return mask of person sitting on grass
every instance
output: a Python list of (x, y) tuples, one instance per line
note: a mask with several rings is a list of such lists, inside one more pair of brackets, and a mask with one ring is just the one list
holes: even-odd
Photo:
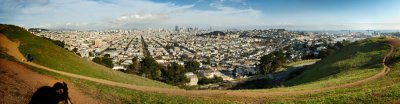
[(29, 62), (33, 61), (33, 57), (29, 54), (28, 53), (26, 57), (27, 61), (28, 62)]

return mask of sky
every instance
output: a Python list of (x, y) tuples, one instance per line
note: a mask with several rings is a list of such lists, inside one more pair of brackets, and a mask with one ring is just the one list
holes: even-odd
[(101, 29), (111, 29), (120, 28), (124, 29), (137, 28), (173, 28), (174, 26), (207, 28), (211, 26), (223, 28), (249, 29), (254, 28), (284, 28), (296, 30), (361, 30), (365, 29), (378, 30), (400, 30), (400, 0), (0, 0), (0, 23), (7, 24), (13, 24), (29, 28), (36, 27), (54, 29), (80, 29), (84, 30)]

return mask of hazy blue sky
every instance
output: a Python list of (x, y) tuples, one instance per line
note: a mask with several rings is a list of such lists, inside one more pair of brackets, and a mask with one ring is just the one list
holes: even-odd
[(203, 26), (238, 27), (242, 26), (253, 27), (259, 27), (264, 26), (289, 28), (294, 29), (321, 29), (325, 30), (346, 29), (400, 29), (400, 0), (0, 0), (0, 23), (4, 23), (20, 25), (26, 27), (61, 28), (99, 29), (110, 28), (134, 28), (157, 27), (171, 27), (175, 25), (182, 26)]

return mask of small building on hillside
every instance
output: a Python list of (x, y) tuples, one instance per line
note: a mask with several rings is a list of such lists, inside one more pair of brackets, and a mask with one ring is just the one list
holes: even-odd
[(111, 69), (116, 70), (122, 70), (126, 71), (127, 70), (124, 66), (118, 65), (113, 65), (115, 66)]
[(197, 75), (192, 72), (189, 72), (185, 73), (185, 75), (189, 80), (188, 84), (187, 82), (186, 85), (190, 86), (197, 85), (198, 81), (198, 79)]

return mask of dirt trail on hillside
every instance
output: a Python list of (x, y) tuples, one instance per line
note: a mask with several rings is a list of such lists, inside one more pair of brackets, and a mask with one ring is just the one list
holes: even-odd
[[(399, 45), (394, 43), (400, 43), (398, 40), (389, 43), (391, 48), (384, 58), (382, 63), (384, 67), (382, 71), (371, 77), (361, 80), (341, 85), (328, 87), (319, 89), (305, 90), (300, 91), (274, 92), (251, 92), (247, 91), (215, 90), (192, 90), (186, 91), (188, 90), (177, 89), (159, 88), (153, 87), (139, 86), (128, 84), (122, 83), (106, 80), (94, 78), (66, 72), (55, 70), (35, 63), (25, 62), (24, 63), (53, 72), (72, 77), (77, 78), (88, 80), (103, 84), (121, 87), (127, 88), (140, 91), (161, 93), (168, 95), (176, 95), (188, 97), (193, 98), (202, 98), (219, 99), (223, 99), (229, 101), (235, 101), (243, 103), (262, 103), (266, 102), (267, 98), (273, 96), (291, 95), (308, 94), (317, 93), (321, 92), (340, 88), (344, 88), (356, 86), (361, 84), (378, 78), (383, 76), (389, 72), (390, 68), (385, 64), (386, 58), (393, 54), (394, 48)], [(18, 50), (18, 44), (10, 45), (5, 47), (8, 49), (15, 49), (8, 52), (18, 52), (16, 53), (7, 53), (17, 58), (21, 59), (20, 54)], [(3, 40), (2, 38), (1, 44), (3, 44)]]
[(18, 48), (18, 47), (20, 43), (19, 41), (14, 42), (10, 40), (5, 36), (2, 34), (0, 34), (0, 43), (1, 41), (0, 47), (4, 47), (1, 49), (6, 49), (3, 51), (6, 51), (9, 55), (14, 57), (18, 60), (20, 60), (24, 59), (24, 57), (20, 52)]

